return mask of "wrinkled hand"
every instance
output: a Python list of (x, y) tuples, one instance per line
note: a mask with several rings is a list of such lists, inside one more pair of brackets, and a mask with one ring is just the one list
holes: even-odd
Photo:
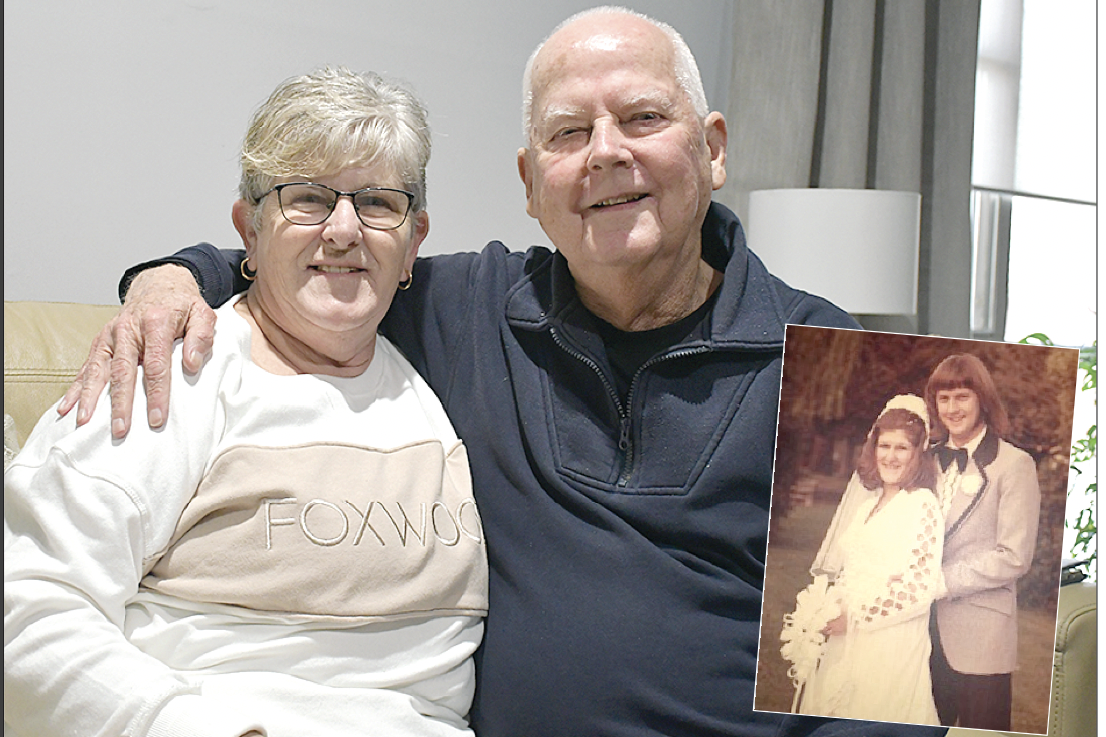
[(847, 618), (845, 614), (842, 614), (837, 617), (829, 621), (820, 632), (828, 637), (838, 635), (845, 635), (847, 627)]
[(64, 415), (77, 405), (77, 425), (83, 425), (91, 418), (102, 389), (110, 381), (113, 438), (122, 438), (129, 432), (138, 364), (144, 364), (144, 388), (147, 397), (148, 419), (150, 427), (160, 427), (166, 419), (170, 386), (170, 364), (173, 342), (183, 335), (183, 368), (189, 374), (196, 374), (209, 356), (214, 336), (215, 314), (203, 300), (190, 271), (184, 267), (170, 264), (143, 271), (132, 281), (124, 304), (118, 315), (104, 327), (93, 341), (89, 356), (58, 407), (59, 414)]

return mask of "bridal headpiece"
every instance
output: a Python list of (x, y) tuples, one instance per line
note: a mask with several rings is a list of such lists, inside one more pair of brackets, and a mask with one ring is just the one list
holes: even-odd
[(904, 409), (918, 416), (922, 421), (926, 431), (927, 438), (930, 432), (930, 422), (927, 407), (925, 401), (919, 396), (912, 394), (901, 394), (893, 397), (888, 401), (879, 416), (881, 417), (887, 412), (892, 409)]

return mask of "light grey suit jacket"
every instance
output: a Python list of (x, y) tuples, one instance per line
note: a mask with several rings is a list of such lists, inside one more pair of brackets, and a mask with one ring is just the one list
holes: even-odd
[(945, 516), (946, 535), (942, 568), (948, 595), (935, 603), (939, 637), (949, 664), (957, 671), (970, 674), (1010, 673), (1015, 669), (1017, 658), (1017, 610), (1016, 581), (1029, 570), (1035, 549), (1040, 509), (1040, 493), (1035, 463), (1027, 453), (1002, 440), (988, 429), (960, 478)]

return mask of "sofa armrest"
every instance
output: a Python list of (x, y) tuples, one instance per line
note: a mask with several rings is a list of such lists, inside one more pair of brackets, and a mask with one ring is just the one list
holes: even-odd
[(1066, 585), (1060, 588), (1056, 649), (1054, 656), (1053, 695), (1050, 715), (1049, 734), (1061, 737), (1097, 734), (1097, 584), (1089, 581)]
[(118, 312), (119, 306), (27, 301), (4, 301), (4, 412), (13, 418), (16, 439), (21, 445), (45, 411), (64, 394), (88, 354), (92, 340), (106, 322)]

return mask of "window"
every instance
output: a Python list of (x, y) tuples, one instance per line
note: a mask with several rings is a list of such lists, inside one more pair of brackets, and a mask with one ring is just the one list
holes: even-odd
[[(1096, 9), (1094, 0), (981, 0), (972, 172), (973, 266), (971, 326), (975, 338), (1015, 342), (1035, 333), (1045, 333), (1055, 344), (1077, 347), (1090, 346), (1097, 336), (1096, 175)], [(1081, 475), (1074, 474), (1067, 515), (1093, 504), (1085, 486), (1096, 478), (1093, 459)], [(1096, 422), (1093, 392), (1077, 392), (1074, 433), (1079, 438)], [(1068, 552), (1073, 534), (1069, 529), (1063, 548)]]
[(1094, 0), (983, 0), (981, 7), (972, 172), (974, 245), (972, 331), (976, 338), (1016, 341), (1033, 332), (1044, 332), (1060, 345), (1089, 345), (1095, 337), (1096, 85), (1096, 17)]

